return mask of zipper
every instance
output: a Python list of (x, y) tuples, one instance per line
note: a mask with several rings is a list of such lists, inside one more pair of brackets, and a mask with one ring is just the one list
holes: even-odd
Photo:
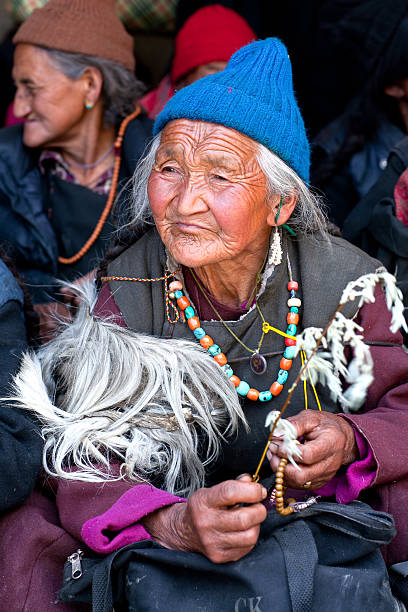
[(84, 554), (82, 550), (78, 549), (77, 551), (69, 556), (67, 560), (71, 563), (71, 571), (72, 579), (77, 580), (82, 576), (82, 569), (81, 560)]

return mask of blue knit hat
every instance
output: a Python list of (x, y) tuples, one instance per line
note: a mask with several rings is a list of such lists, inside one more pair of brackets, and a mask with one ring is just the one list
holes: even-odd
[(305, 181), (309, 181), (310, 151), (303, 121), (293, 91), (291, 66), (287, 50), (281, 41), (275, 38), (269, 38), (262, 41), (256, 41), (240, 49), (233, 55), (224, 71), (205, 77), (178, 91), (168, 102), (157, 118), (154, 127), (155, 135), (170, 121), (183, 118), (211, 122), (235, 129), (261, 143), (281, 158)]

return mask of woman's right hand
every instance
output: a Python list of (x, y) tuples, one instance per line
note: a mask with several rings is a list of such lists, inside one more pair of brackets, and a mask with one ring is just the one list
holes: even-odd
[(223, 563), (238, 560), (250, 552), (258, 540), (261, 523), (265, 520), (267, 512), (262, 502), (266, 497), (267, 491), (261, 484), (251, 482), (250, 475), (245, 475), (236, 480), (229, 480), (209, 488), (203, 488), (193, 493), (186, 503), (179, 503), (156, 511), (143, 519), (143, 524), (154, 540), (166, 548), (201, 553), (215, 563)]

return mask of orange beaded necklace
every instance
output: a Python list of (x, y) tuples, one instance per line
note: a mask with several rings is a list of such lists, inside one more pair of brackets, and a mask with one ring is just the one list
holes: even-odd
[(280, 363), (280, 367), (277, 378), (267, 390), (260, 391), (254, 388), (234, 374), (233, 370), (229, 364), (226, 356), (210, 336), (206, 334), (194, 309), (189, 300), (183, 293), (183, 285), (179, 280), (172, 281), (169, 285), (169, 297), (176, 300), (177, 305), (184, 313), (187, 324), (194, 335), (222, 369), (235, 387), (238, 394), (253, 401), (267, 402), (280, 394), (287, 379), (294, 358), (297, 352), (295, 336), (299, 319), (299, 309), (301, 305), (301, 300), (295, 296), (298, 289), (298, 283), (291, 278), (291, 268), (288, 260), (289, 279), (288, 288), (290, 295), (288, 302), (290, 310), (287, 316), (288, 327), (285, 333), (277, 330), (264, 321), (263, 326), (263, 332), (268, 333), (271, 329), (285, 336), (285, 343), (286, 347)]
[(121, 157), (121, 151), (124, 134), (127, 126), (130, 122), (139, 115), (141, 111), (140, 107), (137, 107), (133, 113), (132, 113), (123, 120), (119, 129), (118, 135), (114, 143), (115, 159), (115, 164), (114, 168), (111, 188), (108, 197), (107, 201), (99, 219), (93, 231), (88, 239), (78, 252), (69, 258), (58, 256), (58, 263), (66, 265), (70, 265), (80, 260), (91, 248), (98, 238), (112, 208), (116, 192), (119, 176)]

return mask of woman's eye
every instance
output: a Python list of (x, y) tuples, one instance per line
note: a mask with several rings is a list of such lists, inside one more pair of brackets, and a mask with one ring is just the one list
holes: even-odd
[(171, 166), (165, 166), (163, 167), (162, 168), (162, 172), (171, 174), (172, 173), (176, 173), (177, 171), (177, 169)]
[(228, 177), (227, 179), (225, 176), (217, 174), (214, 174), (213, 177), (214, 178), (219, 181), (226, 182), (228, 181)]

